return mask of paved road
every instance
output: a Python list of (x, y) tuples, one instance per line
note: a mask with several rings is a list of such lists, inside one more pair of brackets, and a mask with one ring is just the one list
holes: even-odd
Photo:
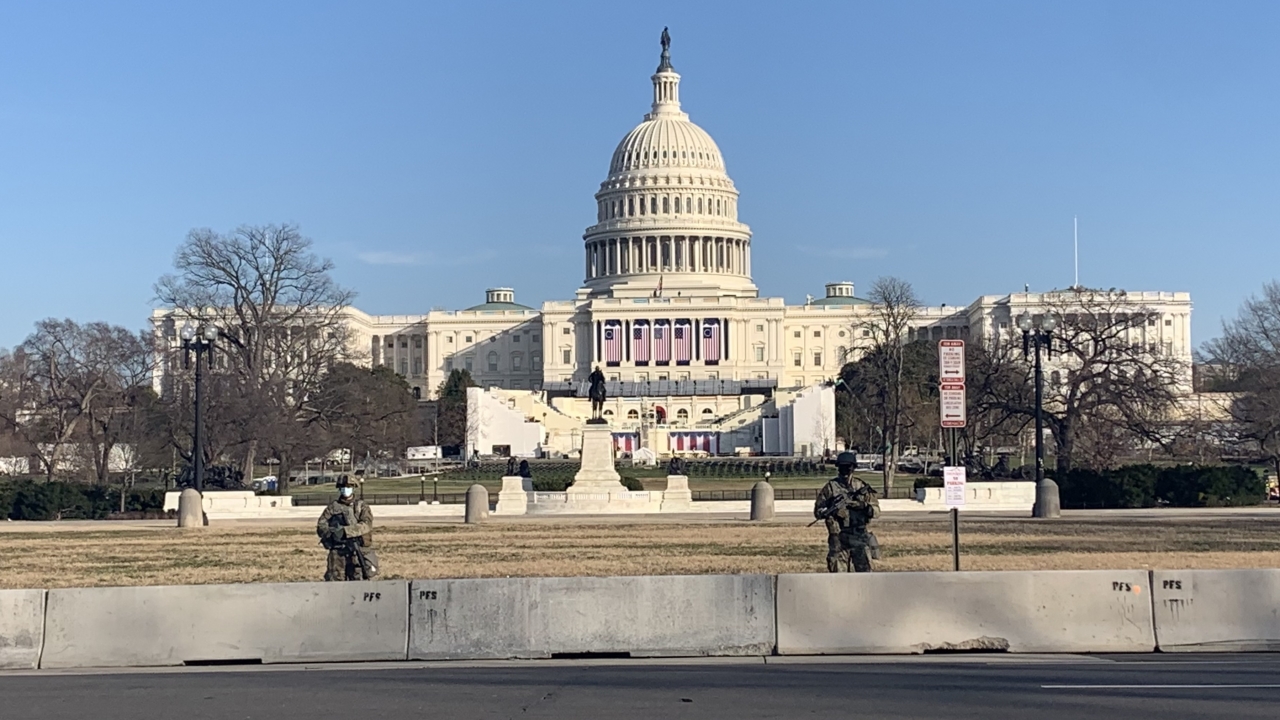
[(1280, 657), (1263, 655), (1168, 656), (1169, 655), (1093, 657), (957, 656), (953, 658), (842, 659), (784, 658), (686, 662), (620, 661), (546, 661), (475, 664), (424, 664), (238, 668), (93, 674), (0, 674), (0, 716), (28, 720), (63, 718), (78, 720), (231, 718), (274, 720), (444, 718), (542, 718), (627, 720), (677, 718), (967, 718), (1037, 720), (1122, 718), (1129, 720), (1188, 718), (1275, 719), (1280, 705)]

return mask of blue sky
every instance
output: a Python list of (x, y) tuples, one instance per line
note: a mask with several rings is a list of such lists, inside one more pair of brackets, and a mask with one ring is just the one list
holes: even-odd
[(415, 313), (477, 304), (488, 286), (511, 285), (525, 304), (571, 297), (581, 278), (581, 232), (594, 221), (594, 200), (614, 146), (647, 112), (661, 28), (670, 25), (684, 109), (717, 140), (740, 192), (740, 217), (752, 226), (755, 280), (764, 294), (799, 302), (831, 280), (852, 280), (863, 290), (881, 274), (907, 278), (928, 303), (966, 304), (979, 295), (1068, 286), (1072, 281), (1071, 218), (1080, 215), (1081, 282), (1090, 286), (1192, 292), (1197, 343), (1215, 335), (1221, 319), (1280, 270), (1280, 2), (669, 2), (621, 3), (361, 2), (79, 3), (48, 1), (0, 3), (0, 246), (6, 263), (0, 291), (0, 347), (19, 343), (39, 318), (54, 316), (143, 327), (154, 285), (189, 229), (293, 221), (337, 264), (337, 279), (358, 291), (357, 306), (372, 313)]

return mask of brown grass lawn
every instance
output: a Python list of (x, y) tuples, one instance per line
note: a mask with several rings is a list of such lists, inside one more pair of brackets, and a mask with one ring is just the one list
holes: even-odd
[[(622, 521), (613, 523), (495, 522), (479, 526), (455, 524), (400, 524), (377, 528), (377, 545), (385, 578), (817, 572), (824, 570), (825, 536), (823, 529), (791, 523), (706, 522), (683, 524)], [(70, 532), (27, 532), (4, 536), (11, 550), (0, 556), (0, 588), (304, 581), (321, 579), (325, 554), (310, 528), (299, 525), (284, 527), (214, 527), (196, 530), (158, 529)], [(962, 568), (972, 570), (1280, 567), (1280, 520), (1242, 519), (1175, 519), (1030, 521), (1015, 519), (966, 520), (962, 525)], [(884, 557), (875, 567), (881, 571), (950, 570), (950, 531), (945, 519), (890, 519), (876, 523)]]

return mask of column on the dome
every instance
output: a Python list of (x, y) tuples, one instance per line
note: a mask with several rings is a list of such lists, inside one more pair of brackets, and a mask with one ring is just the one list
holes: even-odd
[(696, 236), (686, 236), (689, 244), (688, 250), (689, 252), (689, 268), (690, 272), (698, 272), (698, 245)]
[(608, 270), (610, 275), (616, 275), (618, 272), (618, 246), (616, 238), (612, 238), (607, 241), (608, 245)]

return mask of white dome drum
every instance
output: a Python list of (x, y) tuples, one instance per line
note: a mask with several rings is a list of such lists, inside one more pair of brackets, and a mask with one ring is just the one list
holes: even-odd
[(737, 220), (738, 192), (725, 171), (723, 156), (713, 139), (679, 108), (679, 76), (670, 64), (669, 50), (665, 41), (660, 64), (652, 78), (654, 93), (651, 113), (618, 144), (613, 154), (609, 174), (597, 194), (597, 223), (585, 232), (585, 285), (591, 297), (694, 296), (719, 295), (758, 296), (750, 274), (750, 229)]

